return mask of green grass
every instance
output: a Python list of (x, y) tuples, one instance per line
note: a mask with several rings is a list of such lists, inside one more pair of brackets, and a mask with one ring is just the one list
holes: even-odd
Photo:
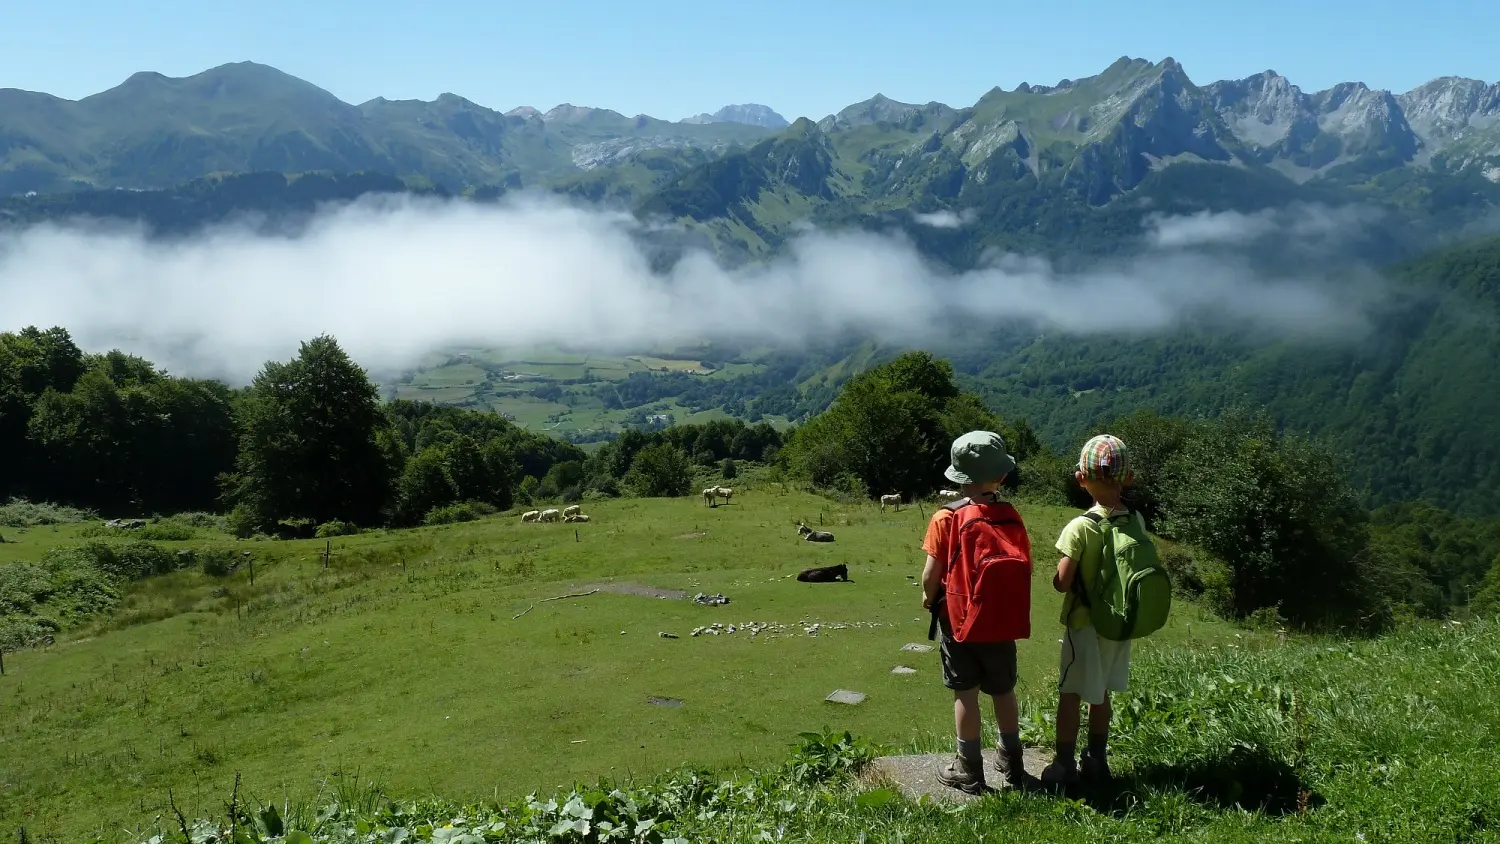
[[(357, 770), (402, 795), (441, 794), (460, 799), (515, 795), (604, 776), (630, 782), (685, 763), (723, 769), (776, 762), (798, 732), (832, 723), (883, 743), (910, 744), (947, 731), (949, 696), (939, 683), (935, 655), (902, 654), (900, 645), (926, 636), (917, 585), (922, 520), (916, 508), (880, 515), (877, 508), (739, 486), (734, 504), (710, 510), (694, 500), (626, 500), (586, 504), (595, 521), (575, 526), (521, 524), (513, 514), (468, 524), (334, 539), (330, 568), (318, 560), (324, 542), (227, 542), (256, 556), (256, 583), (242, 570), (224, 582), (186, 571), (140, 583), (111, 616), (46, 650), (7, 654), (0, 715), (0, 827), (64, 836), (140, 828), (160, 812), (169, 787), (189, 815), (214, 812), (238, 772), (257, 796), (308, 798), (332, 772)], [(1035, 598), (1038, 635), (1021, 647), (1023, 691), (1043, 697), (1055, 671), (1056, 643), (1049, 633), (1056, 605), (1040, 564)], [(729, 595), (727, 608), (609, 592), (531, 606), (533, 601), (609, 581)], [(860, 625), (773, 638), (689, 637), (692, 628), (715, 621), (803, 622)], [(1177, 641), (1234, 642), (1234, 630), (1188, 607), (1145, 652)], [(77, 540), (71, 528), (29, 530), (21, 544), (0, 546), (11, 559), (36, 559), (48, 547)], [(789, 579), (801, 567), (835, 562), (849, 563), (855, 584), (811, 585)], [(1050, 543), (1068, 511), (1026, 508), (1037, 543)], [(827, 525), (839, 541), (817, 546), (794, 538), (795, 520)], [(869, 693), (865, 706), (839, 710), (821, 699), (840, 686)], [(650, 706), (651, 695), (685, 700), (681, 709)], [(914, 678), (888, 674), (902, 661), (922, 669)]]

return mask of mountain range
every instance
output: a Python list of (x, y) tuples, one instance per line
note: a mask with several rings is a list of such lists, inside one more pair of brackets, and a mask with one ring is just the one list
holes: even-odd
[(76, 101), (14, 89), (0, 89), (0, 195), (91, 187), (161, 188), (218, 172), (377, 171), (459, 190), (486, 185), (571, 185), (600, 168), (641, 169), (607, 180), (618, 187), (598, 193), (636, 198), (743, 145), (781, 138), (813, 142), (796, 172), (776, 173), (778, 181), (832, 194), (924, 192), (940, 199), (998, 180), (1055, 179), (1097, 206), (1135, 187), (1154, 171), (1185, 160), (1272, 171), (1298, 184), (1316, 180), (1361, 181), (1397, 168), (1473, 173), (1500, 182), (1500, 84), (1444, 76), (1400, 95), (1352, 82), (1310, 94), (1274, 72), (1199, 86), (1170, 58), (1157, 62), (1122, 57), (1098, 75), (1048, 86), (1024, 84), (1008, 92), (996, 87), (971, 106), (901, 103), (879, 95), (817, 121), (788, 122), (765, 105), (735, 105), (677, 122), (564, 103), (545, 112), (525, 106), (502, 113), (446, 92), (433, 101), (376, 99), (355, 106), (274, 68), (248, 62), (224, 65), (184, 79), (139, 72), (117, 87)]
[[(1139, 248), (1151, 215), (1284, 210), (1297, 205), (1354, 206), (1373, 211), (1362, 237), (1342, 246), (1360, 267), (1390, 266), (1442, 241), (1458, 241), (1493, 226), (1500, 203), (1500, 85), (1445, 76), (1398, 95), (1352, 82), (1309, 94), (1275, 72), (1199, 86), (1175, 62), (1122, 58), (1094, 77), (990, 91), (971, 106), (902, 103), (879, 95), (816, 121), (802, 117), (787, 125), (767, 107), (740, 105), (676, 122), (569, 104), (498, 112), (448, 93), (431, 102), (375, 100), (352, 106), (317, 87), (260, 64), (229, 64), (183, 80), (138, 73), (117, 88), (74, 102), (34, 93), (0, 89), (0, 226), (82, 215), (137, 219), (159, 231), (183, 232), (249, 209), (274, 226), (309, 218), (319, 204), (376, 192), (432, 192), (489, 201), (518, 188), (549, 190), (676, 224), (649, 227), (655, 260), (671, 261), (676, 240), (710, 246), (727, 262), (768, 257), (808, 225), (902, 230), (924, 255), (951, 267), (974, 265), (996, 248), (1081, 263)], [(1494, 325), (1500, 324), (1500, 241), (1419, 259), (1392, 275), (1402, 296), (1364, 345), (1322, 347), (1191, 329), (1154, 337), (1077, 337), (994, 330), (974, 334), (952, 358), (965, 380), (1005, 413), (1026, 416), (1059, 448), (1070, 447), (1081, 428), (1141, 407), (1188, 415), (1246, 403), (1362, 456), (1352, 471), (1378, 501), (1423, 496), (1474, 512), (1494, 513), (1500, 459)], [(1302, 253), (1264, 237), (1255, 259), (1301, 273)], [(869, 363), (852, 358), (827, 368), (828, 385)]]

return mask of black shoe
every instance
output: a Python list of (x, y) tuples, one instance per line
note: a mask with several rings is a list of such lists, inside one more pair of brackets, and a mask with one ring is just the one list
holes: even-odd
[(1111, 781), (1112, 777), (1106, 757), (1096, 757), (1092, 754), (1085, 752), (1080, 759), (1079, 765), (1081, 778), (1087, 782), (1095, 784), (1105, 784)]

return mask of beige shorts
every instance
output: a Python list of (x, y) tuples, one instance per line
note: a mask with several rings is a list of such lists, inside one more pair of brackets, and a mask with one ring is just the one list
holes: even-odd
[(1128, 641), (1118, 642), (1100, 638), (1091, 625), (1079, 630), (1065, 629), (1061, 647), (1059, 693), (1064, 694), (1078, 694), (1084, 702), (1095, 705), (1104, 703), (1108, 692), (1127, 691), (1132, 643)]

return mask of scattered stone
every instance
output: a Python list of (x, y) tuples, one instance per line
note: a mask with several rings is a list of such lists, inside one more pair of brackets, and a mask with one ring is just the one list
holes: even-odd
[(908, 666), (898, 665), (893, 668), (890, 673), (900, 675), (909, 675), (917, 673), (917, 670)]
[(727, 626), (726, 632), (729, 634), (735, 634), (737, 629), (735, 625), (731, 624)]
[(104, 527), (112, 529), (136, 529), (145, 526), (146, 522), (141, 519), (111, 519), (103, 523)]
[(648, 696), (647, 702), (654, 706), (671, 707), (679, 707), (683, 706), (683, 701), (678, 699), (658, 697), (656, 696)]
[(829, 702), (840, 703), (850, 705), (857, 705), (863, 702), (866, 698), (865, 694), (848, 690), (839, 689), (830, 694), (825, 700)]
[(729, 603), (729, 600), (723, 594), (707, 595), (703, 593), (699, 593), (694, 597), (694, 602), (698, 604), (707, 606), (722, 605)]
[(666, 639), (676, 639), (681, 638), (676, 634), (671, 633), (664, 631), (659, 632), (659, 637)]
[(922, 653), (930, 652), (933, 650), (933, 646), (924, 644), (914, 643), (908, 643), (901, 648), (902, 651)]

